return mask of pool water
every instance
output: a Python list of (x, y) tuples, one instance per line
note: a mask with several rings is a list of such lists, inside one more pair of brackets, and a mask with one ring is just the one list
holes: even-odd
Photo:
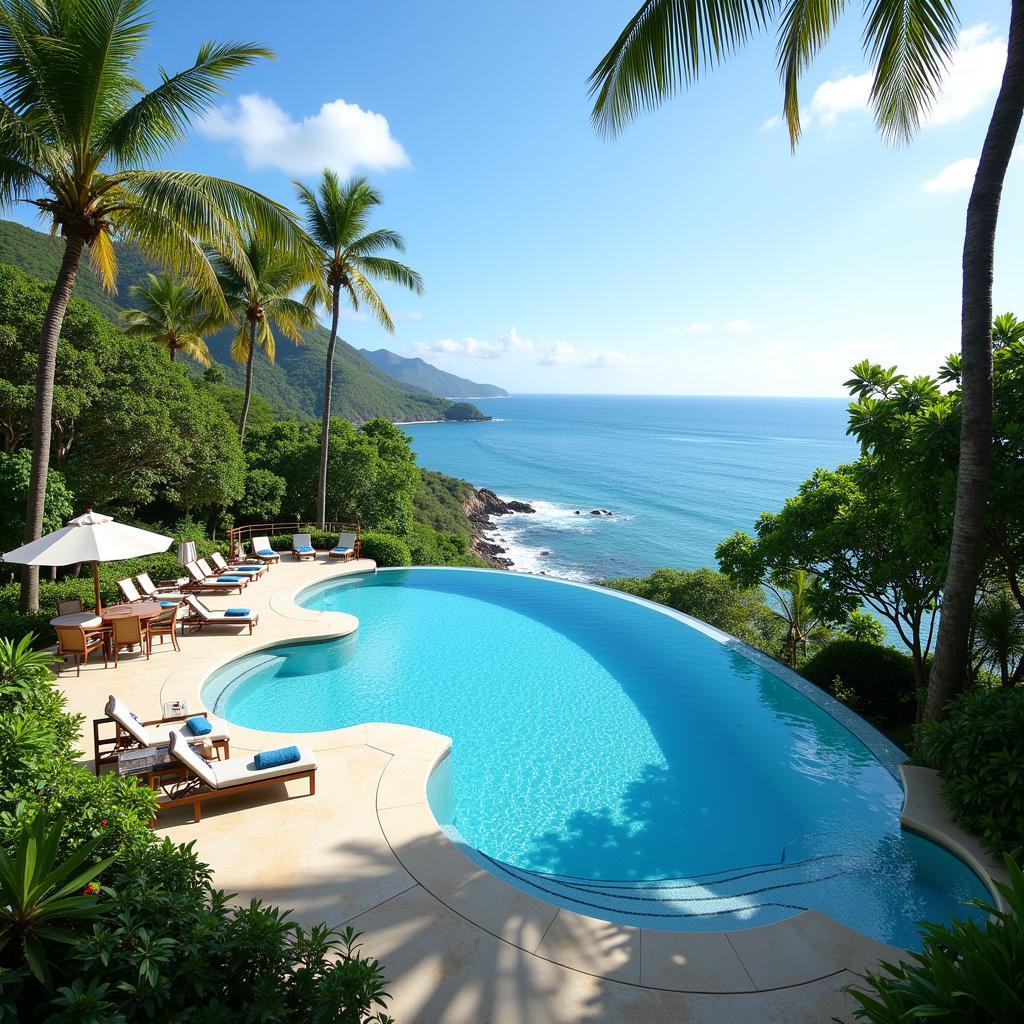
[(810, 698), (756, 661), (750, 650), (652, 606), (599, 589), (511, 573), (471, 570), (387, 570), (318, 584), (299, 595), (303, 607), (353, 613), (361, 625), (349, 638), (273, 647), (236, 660), (212, 676), (203, 689), (205, 705), (238, 725), (271, 731), (318, 731), (367, 722), (395, 722), (450, 735), (453, 750), (431, 780), (429, 795), (435, 818), (464, 851), (514, 884), (553, 902), (611, 920), (680, 930), (722, 930), (771, 923), (812, 906), (879, 940), (911, 948), (918, 946), (916, 922), (976, 914), (961, 901), (988, 896), (980, 881), (958, 857), (898, 826), (903, 796), (889, 744), (858, 720), (858, 732), (879, 755), (838, 720), (843, 712), (826, 697)]

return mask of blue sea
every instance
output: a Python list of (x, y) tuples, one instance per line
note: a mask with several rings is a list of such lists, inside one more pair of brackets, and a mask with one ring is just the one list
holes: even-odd
[[(537, 513), (501, 517), (492, 539), (505, 547), (516, 569), (583, 580), (642, 574), (662, 566), (690, 569), (715, 565), (715, 545), (738, 529), (751, 532), (760, 512), (776, 510), (817, 467), (832, 468), (857, 456), (857, 444), (845, 434), (847, 400), (684, 396), (517, 395), (509, 398), (476, 400), (493, 422), (405, 424), (422, 467), (447, 473), (535, 506)], [(593, 509), (608, 509), (611, 516), (591, 516)]]

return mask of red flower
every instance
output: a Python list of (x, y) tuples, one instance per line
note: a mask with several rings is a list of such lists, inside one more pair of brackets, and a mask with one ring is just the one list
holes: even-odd
[(90, 881), (83, 889), (81, 894), (86, 895), (92, 895), (96, 894), (100, 891), (98, 885)]
[(101, 827), (106, 827), (108, 823), (108, 819), (106, 818), (102, 818), (100, 822)]

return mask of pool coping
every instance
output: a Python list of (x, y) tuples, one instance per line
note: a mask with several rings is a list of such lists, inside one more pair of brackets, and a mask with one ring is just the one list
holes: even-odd
[[(616, 923), (583, 915), (535, 897), (501, 879), (463, 854), (434, 819), (427, 796), (428, 779), (451, 751), (451, 739), (424, 729), (389, 723), (365, 723), (345, 728), (309, 733), (283, 733), (232, 726), (232, 742), (247, 749), (260, 749), (271, 736), (275, 742), (300, 741), (318, 751), (363, 744), (390, 755), (377, 786), (375, 812), (388, 846), (410, 876), (445, 907), (487, 933), (527, 953), (575, 971), (639, 987), (687, 993), (732, 994), (772, 991), (813, 983), (848, 972), (858, 976), (881, 961), (907, 959), (907, 950), (876, 941), (813, 908), (772, 924), (722, 932), (678, 932)], [(965, 861), (998, 901), (992, 878), (1005, 879), (1005, 872), (986, 855), (979, 842), (952, 823), (941, 798), (939, 779), (931, 770), (901, 764), (890, 767), (892, 759), (906, 755), (869, 724), (789, 668), (726, 633), (689, 616), (647, 600), (591, 584), (545, 577), (549, 582), (590, 589), (647, 606), (694, 627), (792, 685), (852, 732), (891, 772), (895, 766), (905, 794), (900, 824), (940, 843)], [(196, 700), (212, 675), (234, 660), (287, 644), (336, 640), (357, 630), (358, 618), (342, 612), (317, 612), (302, 608), (294, 600), (321, 580), (270, 595), (270, 609), (283, 618), (321, 628), (249, 646), (209, 662), (200, 677), (176, 678), (188, 670), (171, 673), (161, 686), (161, 696), (170, 687)], [(419, 566), (377, 570), (371, 563), (344, 573), (414, 571)], [(432, 568), (450, 571), (498, 572), (503, 570)], [(844, 719), (851, 718), (864, 727), (855, 732)]]

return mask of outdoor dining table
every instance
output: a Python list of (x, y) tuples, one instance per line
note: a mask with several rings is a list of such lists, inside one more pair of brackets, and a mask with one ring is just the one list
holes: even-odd
[(158, 617), (164, 609), (158, 601), (143, 601), (132, 603), (125, 603), (102, 608), (99, 614), (102, 619), (103, 624), (108, 625), (115, 619), (137, 617), (144, 623)]
[(83, 612), (70, 613), (56, 616), (50, 620), (50, 626), (79, 626), (85, 629), (99, 628), (103, 623), (102, 619), (93, 611), (81, 611)]

